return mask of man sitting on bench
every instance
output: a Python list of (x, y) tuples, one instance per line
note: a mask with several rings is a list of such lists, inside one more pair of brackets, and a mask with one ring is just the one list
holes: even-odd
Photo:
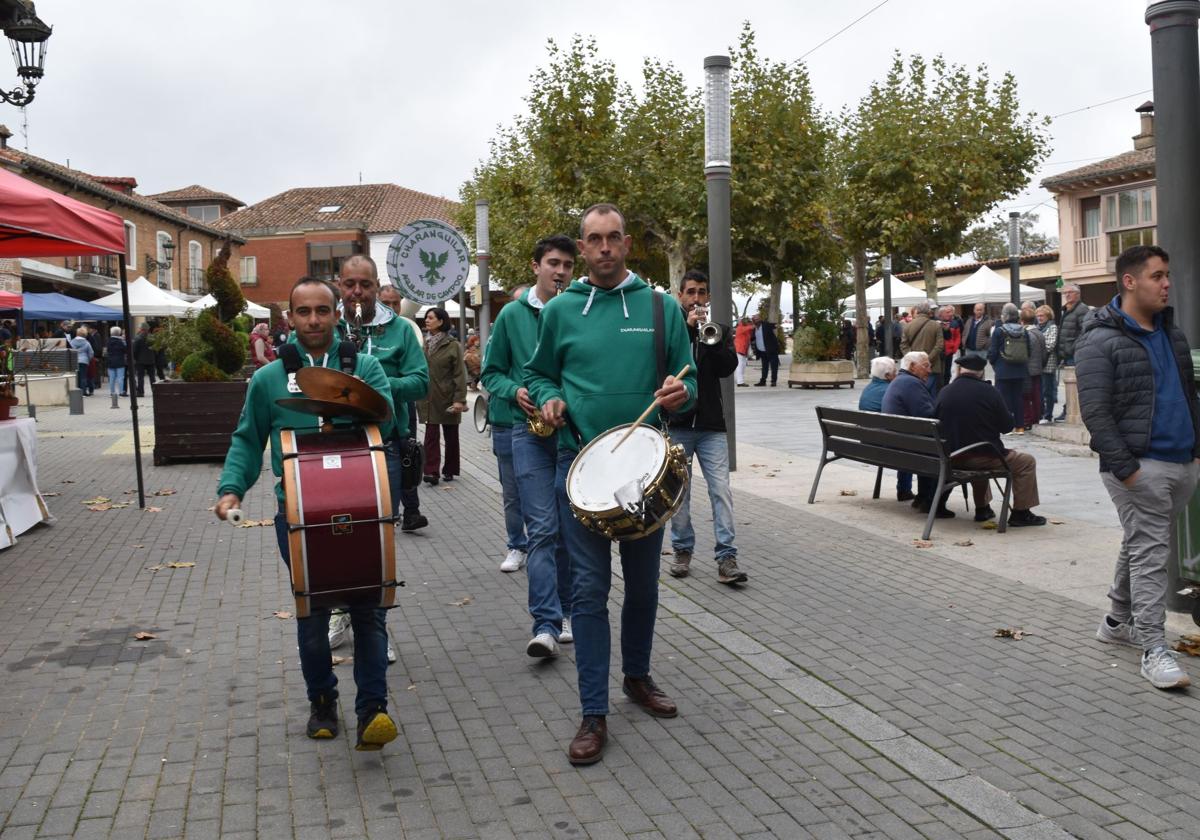
[[(970, 470), (995, 469), (1000, 463), (999, 451), (1012, 474), (1013, 509), (1007, 524), (1014, 527), (1045, 525), (1046, 519), (1030, 511), (1039, 504), (1035, 457), (1029, 454), (1004, 448), (1000, 436), (1013, 430), (1012, 416), (998, 391), (983, 379), (986, 359), (975, 356), (965, 356), (954, 360), (960, 369), (960, 375), (940, 392), (934, 405), (934, 414), (941, 423), (941, 429), (949, 450), (954, 451), (979, 442), (990, 442), (995, 448), (980, 447), (953, 459), (953, 467)], [(990, 505), (991, 492), (988, 479), (972, 481), (976, 522), (984, 522), (997, 516)]]
[[(934, 417), (934, 402), (926, 383), (931, 373), (931, 364), (928, 355), (922, 351), (913, 351), (904, 355), (900, 362), (900, 372), (887, 387), (882, 400), (882, 413), (914, 417), (929, 418)], [(932, 505), (937, 482), (935, 477), (917, 475), (918, 492), (912, 505), (923, 513), (928, 514)], [(939, 502), (936, 518), (952, 518), (956, 515), (945, 507), (944, 498)]]

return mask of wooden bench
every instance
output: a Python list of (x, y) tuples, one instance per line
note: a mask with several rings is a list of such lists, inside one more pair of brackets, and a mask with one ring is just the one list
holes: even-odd
[[(989, 442), (981, 442), (950, 452), (941, 436), (939, 420), (818, 406), (816, 412), (823, 439), (823, 452), (808, 501), (813, 504), (824, 466), (837, 460), (846, 459), (878, 467), (872, 499), (879, 499), (884, 468), (936, 478), (937, 483), (922, 539), (929, 539), (942, 493), (957, 486), (963, 486), (976, 480), (1004, 480), (998, 532), (1006, 531), (1009, 510), (1012, 474), (1000, 453)], [(996, 453), (1000, 463), (993, 469), (971, 470), (955, 467), (951, 461), (954, 457), (979, 451)]]

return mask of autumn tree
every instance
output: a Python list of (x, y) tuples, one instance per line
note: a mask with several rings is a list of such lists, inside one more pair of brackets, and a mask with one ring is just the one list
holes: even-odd
[[(963, 236), (961, 253), (970, 255), (981, 262), (1009, 257), (1009, 222), (1007, 217), (999, 216), (986, 223), (974, 226)], [(1020, 250), (1022, 254), (1040, 254), (1056, 250), (1059, 245), (1056, 237), (1048, 236), (1036, 229), (1039, 218), (1037, 214), (1030, 213), (1019, 216), (1019, 234)]]
[(928, 295), (936, 299), (937, 290), (934, 266), (937, 259), (962, 251), (963, 237), (970, 225), (1000, 202), (1019, 194), (1048, 152), (1046, 120), (1020, 110), (1015, 79), (1007, 73), (994, 85), (985, 66), (981, 65), (974, 74), (939, 57), (927, 63), (921, 56), (912, 56), (906, 64), (898, 53), (884, 81), (876, 83), (846, 120), (847, 150), (845, 186), (854, 192), (863, 228), (878, 232), (878, 245), (883, 251), (917, 255), (922, 263)]

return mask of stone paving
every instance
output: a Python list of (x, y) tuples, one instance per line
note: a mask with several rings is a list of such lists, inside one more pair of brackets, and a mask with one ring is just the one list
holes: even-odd
[[(122, 502), (134, 485), (128, 415), (95, 396), (81, 418), (45, 408), (39, 419), (40, 485), (58, 522), (28, 533), (0, 556), (0, 703), (0, 838), (649, 837), (915, 838), (1196, 837), (1200, 805), (1193, 793), (1200, 766), (1200, 703), (1195, 692), (1157, 693), (1137, 675), (1136, 652), (1105, 647), (1092, 639), (1099, 612), (1085, 604), (909, 544), (908, 534), (870, 530), (758, 493), (736, 492), (738, 543), (751, 582), (738, 590), (719, 585), (702, 552), (712, 538), (705, 504), (694, 506), (700, 551), (692, 578), (663, 577), (654, 676), (680, 703), (679, 719), (655, 720), (619, 698), (610, 717), (610, 748), (599, 766), (572, 768), (563, 751), (579, 720), (571, 651), (546, 664), (528, 659), (524, 575), (498, 572), (503, 547), (500, 509), (488, 439), (463, 426), (464, 476), (421, 493), (430, 529), (397, 538), (406, 586), (388, 624), (399, 658), (388, 674), (390, 703), (402, 734), (380, 754), (354, 752), (351, 665), (341, 664), (343, 736), (329, 743), (304, 738), (307, 711), (292, 622), (273, 615), (292, 606), (271, 528), (229, 528), (211, 517), (217, 465), (180, 464), (146, 469), (148, 499), (159, 511), (88, 511), (82, 502), (101, 494)], [(811, 407), (819, 397), (751, 387), (737, 392), (744, 440), (775, 453), (779, 470), (815, 430)], [(1096, 463), (1046, 450), (1045, 463), (1083, 482)], [(267, 471), (244, 505), (253, 520), (273, 512)], [(1022, 627), (1029, 635), (1019, 641), (993, 638), (999, 627)], [(1049, 551), (1062, 532), (1046, 529), (1039, 549)], [(150, 570), (167, 561), (194, 561), (195, 567)], [(770, 425), (778, 440), (758, 433), (755, 423)], [(796, 482), (812, 481), (802, 465)]]

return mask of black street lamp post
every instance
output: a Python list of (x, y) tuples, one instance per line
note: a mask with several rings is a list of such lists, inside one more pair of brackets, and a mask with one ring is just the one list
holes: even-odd
[(34, 99), (36, 86), (43, 76), (46, 45), (53, 29), (34, 14), (32, 3), (19, 3), (14, 0), (0, 0), (0, 20), (4, 21), (0, 26), (8, 39), (16, 68), (22, 83), (10, 91), (0, 90), (0, 98), (11, 105), (24, 107)]

